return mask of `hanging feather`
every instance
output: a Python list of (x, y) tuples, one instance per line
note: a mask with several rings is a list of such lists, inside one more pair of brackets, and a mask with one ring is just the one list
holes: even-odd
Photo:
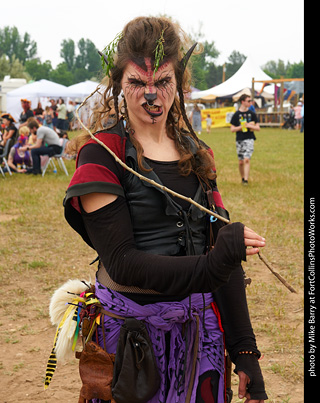
[(50, 317), (52, 324), (57, 325), (57, 330), (54, 339), (53, 347), (47, 363), (44, 389), (47, 389), (51, 381), (57, 365), (57, 361), (62, 361), (66, 359), (74, 349), (78, 338), (80, 317), (79, 316), (80, 307), (79, 303), (85, 303), (85, 298), (80, 296), (81, 293), (84, 297), (86, 291), (90, 288), (91, 284), (89, 280), (89, 287), (85, 282), (78, 280), (69, 280), (54, 292), (50, 302), (49, 311)]
[[(80, 294), (88, 290), (88, 286), (80, 280), (69, 280), (55, 291), (51, 299), (49, 307), (49, 311), (50, 317), (52, 324), (57, 325), (59, 324), (65, 312), (67, 303), (72, 303), (76, 296), (79, 301), (84, 301), (84, 299), (80, 297)], [(90, 284), (90, 280), (88, 283)]]
[(77, 323), (77, 312), (75, 311), (79, 308), (71, 304), (71, 308), (69, 313), (60, 329), (59, 335), (57, 339), (55, 350), (56, 355), (58, 362), (64, 361), (71, 358), (73, 341)]
[(80, 328), (80, 315), (81, 307), (80, 305), (77, 309), (77, 322), (75, 331), (74, 336), (72, 347), (72, 351), (75, 351), (75, 349), (77, 342), (79, 334)]
[(52, 350), (47, 364), (46, 371), (45, 383), (44, 388), (47, 389), (52, 379), (52, 377), (55, 371), (57, 363), (56, 351), (55, 350), (58, 338), (59, 338), (59, 334), (65, 322), (73, 308), (73, 306), (69, 305), (57, 329), (55, 336)]

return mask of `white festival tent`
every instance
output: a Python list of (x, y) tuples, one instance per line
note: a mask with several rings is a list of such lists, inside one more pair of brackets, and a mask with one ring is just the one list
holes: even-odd
[(77, 98), (81, 98), (81, 101), (93, 92), (94, 92), (97, 87), (98, 87), (99, 83), (94, 81), (88, 80), (86, 80), (86, 81), (75, 84), (68, 87), (69, 90), (73, 93), (77, 93)]
[(43, 79), (32, 83), (29, 83), (11, 91), (7, 92), (7, 112), (11, 114), (15, 119), (18, 123), (22, 110), (21, 103), (21, 99), (27, 99), (31, 101), (31, 108), (33, 109), (37, 108), (38, 102), (41, 102), (43, 110), (46, 105), (50, 105), (49, 99), (53, 98), (54, 99), (63, 98), (66, 105), (68, 98), (75, 98), (78, 96), (78, 92), (73, 92), (66, 86)]
[[(71, 93), (76, 93), (77, 95), (75, 99), (76, 103), (76, 108), (78, 108), (83, 101), (91, 94), (93, 94), (86, 102), (78, 112), (80, 118), (83, 123), (87, 126), (89, 122), (89, 118), (92, 110), (95, 106), (102, 98), (102, 93), (106, 90), (105, 86), (97, 82), (89, 80), (75, 84), (68, 87)], [(95, 91), (99, 86), (99, 88), (95, 93)]]
[[(191, 99), (193, 100), (200, 99), (204, 101), (213, 101), (217, 98), (222, 97), (234, 96), (240, 92), (244, 91), (251, 95), (252, 79), (260, 81), (263, 80), (269, 80), (273, 79), (265, 73), (263, 71), (254, 60), (253, 56), (249, 56), (240, 68), (234, 75), (224, 82), (207, 90), (191, 93)], [(267, 86), (261, 95), (268, 99), (273, 99), (274, 89), (274, 85), (270, 86)], [(263, 87), (263, 83), (255, 83), (254, 86), (255, 91), (261, 91)]]

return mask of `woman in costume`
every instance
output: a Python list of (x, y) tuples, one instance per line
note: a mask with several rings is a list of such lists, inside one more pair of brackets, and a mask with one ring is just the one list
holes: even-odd
[[(121, 166), (103, 146), (86, 134), (76, 139), (77, 167), (68, 189), (64, 203), (67, 221), (99, 255), (99, 262), (94, 293), (106, 314), (95, 332), (95, 341), (109, 353), (116, 354), (123, 318), (135, 318), (143, 322), (148, 330), (160, 379), (157, 389), (145, 402), (225, 402), (225, 347), (228, 352), (239, 376), (239, 396), (246, 397), (246, 403), (260, 403), (267, 399), (258, 360), (260, 355), (251, 325), (245, 295), (244, 274), (240, 263), (265, 245), (265, 239), (240, 223), (225, 224), (221, 221), (214, 221), (205, 213), (189, 202), (188, 197), (228, 218), (217, 188), (213, 153), (195, 134), (185, 112), (183, 94), (189, 90), (190, 74), (187, 63), (192, 51), (188, 38), (178, 25), (166, 18), (140, 17), (129, 22), (113, 44), (105, 49), (104, 56), (107, 66), (107, 82), (101, 106), (94, 111), (92, 128), (97, 139), (108, 147), (133, 170), (187, 197), (182, 199), (141, 179)], [(105, 129), (111, 111), (116, 113), (117, 122), (112, 127)], [(128, 385), (130, 399), (113, 395), (115, 401), (134, 401), (133, 391)], [(103, 402), (101, 396), (96, 395), (95, 402)]]
[(30, 132), (27, 126), (25, 126), (19, 129), (19, 136), (16, 144), (12, 147), (8, 156), (8, 164), (10, 168), (13, 172), (21, 173), (25, 173), (27, 169), (31, 167), (32, 165), (31, 155), (29, 151), (21, 151), (21, 147), (22, 147), (26, 144), (28, 140), (28, 136)]
[(15, 143), (18, 131), (14, 123), (16, 122), (14, 118), (12, 117), (10, 113), (5, 113), (1, 115), (1, 116), (4, 126), (4, 132), (2, 138), (0, 138), (0, 153), (8, 141), (10, 141), (11, 142), (11, 146)]
[(30, 117), (34, 117), (34, 113), (32, 109), (31, 108), (31, 101), (26, 99), (21, 99), (21, 106), (23, 110), (20, 115), (19, 124), (20, 122), (19, 127), (22, 127), (27, 125), (27, 121)]

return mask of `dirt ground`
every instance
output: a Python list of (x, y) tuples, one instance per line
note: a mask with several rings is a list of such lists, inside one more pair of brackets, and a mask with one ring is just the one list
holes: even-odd
[[(45, 392), (44, 387), (45, 370), (56, 330), (51, 324), (48, 312), (50, 297), (57, 288), (70, 278), (93, 279), (96, 268), (88, 265), (95, 257), (93, 253), (71, 229), (56, 242), (54, 248), (49, 248), (41, 237), (51, 234), (44, 229), (38, 237), (33, 234), (35, 228), (31, 228), (32, 240), (27, 240), (22, 250), (17, 246), (9, 251), (3, 250), (9, 270), (1, 270), (0, 334), (0, 369), (1, 403), (16, 402), (77, 402), (81, 384), (78, 371), (78, 361), (73, 359), (66, 363), (58, 365), (49, 388)], [(249, 264), (247, 263), (245, 269), (252, 279), (252, 283), (248, 288), (248, 298), (251, 316), (259, 347), (262, 353), (261, 365), (263, 372), (270, 403), (299, 403), (303, 402), (303, 292), (297, 283), (297, 294), (291, 293), (271, 274), (257, 257), (253, 257)], [(10, 220), (16, 220), (17, 216), (1, 216), (2, 231), (9, 231)], [(232, 381), (235, 395), (233, 399), (234, 403), (241, 402), (237, 397), (237, 377), (233, 374)], [(33, 255), (41, 250), (46, 260), (32, 260)], [(60, 255), (57, 250), (67, 244), (69, 249)], [(7, 236), (13, 239), (18, 234), (10, 232)], [(280, 262), (272, 261), (276, 266)]]

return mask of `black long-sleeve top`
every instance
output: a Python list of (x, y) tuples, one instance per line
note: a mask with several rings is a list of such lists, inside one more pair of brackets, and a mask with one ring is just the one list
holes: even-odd
[[(133, 235), (129, 211), (124, 198), (120, 195), (116, 201), (92, 213), (87, 213), (81, 208), (81, 214), (86, 231), (94, 247), (112, 279), (119, 284), (136, 286), (146, 289), (153, 289), (164, 294), (164, 298), (181, 299), (190, 293), (214, 291), (214, 297), (220, 311), (226, 339), (226, 345), (231, 358), (235, 362), (239, 351), (249, 350), (260, 354), (257, 348), (249, 316), (244, 285), (243, 272), (240, 262), (245, 259), (245, 249), (243, 237), (243, 225), (239, 223), (225, 226), (220, 230), (213, 251), (205, 255), (187, 256), (163, 256), (145, 253), (136, 248)], [(198, 184), (196, 177), (192, 175), (182, 180), (178, 172), (178, 167), (176, 163), (162, 163), (148, 160), (148, 164), (152, 167), (164, 185), (179, 193), (183, 193), (186, 197), (193, 197)], [(100, 146), (96, 144), (90, 144), (82, 149), (78, 162), (78, 167), (88, 164), (102, 164), (120, 176), (122, 172), (119, 166), (107, 152)], [(160, 296), (132, 296), (136, 302), (143, 304), (153, 302)], [(189, 206), (187, 202), (181, 206), (186, 210)], [(125, 295), (130, 298), (130, 293)]]

